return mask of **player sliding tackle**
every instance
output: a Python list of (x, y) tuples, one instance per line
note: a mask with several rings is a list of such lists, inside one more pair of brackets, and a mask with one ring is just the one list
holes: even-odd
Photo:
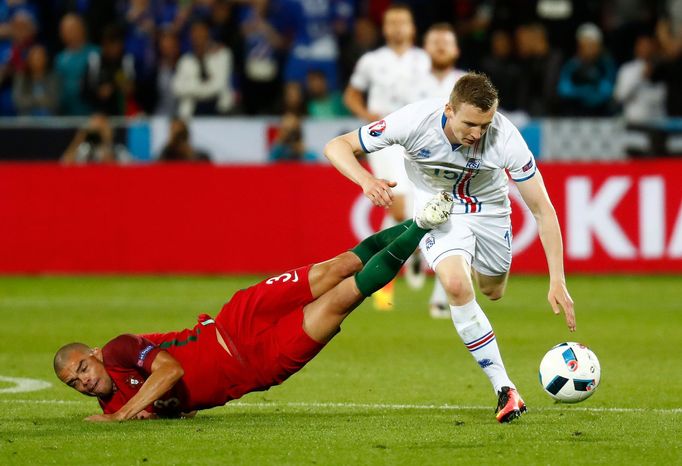
[(125, 334), (115, 338), (101, 348), (91, 348), (81, 343), (71, 343), (58, 350), (54, 359), (54, 369), (60, 380), (85, 395), (97, 397), (104, 413), (86, 418), (91, 421), (116, 421), (190, 415), (199, 410), (222, 405), (249, 392), (265, 390), (281, 383), (311, 360), (339, 330), (342, 322), (364, 299), (393, 279), (405, 261), (415, 250), (425, 234), (448, 220), (454, 198), (449, 193), (440, 193), (429, 201), (414, 221), (409, 220), (365, 239), (353, 249), (325, 262), (295, 269), (237, 292), (214, 319), (203, 314), (194, 328), (177, 332), (139, 335)]

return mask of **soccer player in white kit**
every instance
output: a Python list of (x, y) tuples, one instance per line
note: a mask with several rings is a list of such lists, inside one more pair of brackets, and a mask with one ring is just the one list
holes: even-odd
[[(357, 63), (344, 94), (344, 103), (358, 117), (368, 122), (379, 120), (384, 116), (422, 98), (418, 92), (421, 84), (429, 74), (431, 63), (426, 51), (414, 46), (416, 31), (411, 11), (406, 5), (391, 5), (385, 12), (383, 18), (383, 33), (386, 45), (363, 55)], [(386, 147), (372, 154), (368, 159), (369, 164), (376, 177), (393, 181), (394, 202), (388, 207), (388, 211), (381, 226), (384, 229), (403, 221), (412, 210), (410, 193), (412, 189), (403, 165), (395, 162), (402, 159), (404, 149), (398, 145)], [(379, 309), (391, 309), (393, 300), (393, 282), (374, 295), (374, 305)], [(413, 264), (418, 257), (415, 253), (409, 262)], [(365, 103), (365, 92), (368, 98)]]
[(440, 98), (444, 100), (448, 99), (457, 80), (466, 74), (464, 70), (457, 68), (456, 63), (460, 54), (458, 43), (454, 28), (448, 23), (436, 23), (429, 27), (424, 36), (424, 49), (431, 59), (431, 71), (420, 84), (420, 91), (419, 100), (430, 98)]
[(365, 195), (377, 206), (390, 206), (393, 196), (390, 180), (379, 179), (359, 165), (356, 156), (398, 143), (405, 148), (404, 162), (408, 174), (415, 187), (415, 209), (420, 209), (435, 192), (448, 191), (455, 196), (455, 205), (449, 221), (423, 238), (420, 247), (448, 293), (453, 324), (465, 345), (490, 380), (498, 397), (496, 420), (506, 423), (521, 415), (526, 407), (505, 369), (491, 324), (475, 299), (474, 280), (483, 294), (494, 301), (501, 298), (505, 290), (512, 257), (511, 244), (512, 238), (507, 170), (536, 221), (548, 264), (550, 279), (548, 299), (555, 314), (563, 310), (568, 328), (575, 331), (575, 317), (573, 303), (566, 287), (563, 263), (563, 245), (559, 223), (532, 154), (515, 126), (505, 117), (497, 112), (498, 92), (485, 74), (469, 73), (458, 80), (448, 100), (430, 99), (411, 104), (385, 117), (330, 141), (323, 152), (342, 174), (361, 186)]
[[(455, 67), (460, 52), (454, 28), (448, 23), (436, 23), (429, 27), (424, 36), (424, 49), (431, 58), (431, 71), (420, 84), (419, 100), (430, 98), (439, 98), (443, 101), (447, 100), (457, 80), (467, 73)], [(450, 318), (450, 311), (446, 293), (440, 281), (436, 279), (433, 290), (429, 300), (429, 315), (434, 318)], [(402, 165), (403, 161), (394, 158), (393, 163)]]
[[(368, 122), (380, 120), (384, 116), (420, 99), (416, 92), (424, 78), (428, 75), (431, 67), (430, 58), (424, 50), (414, 46), (416, 31), (411, 11), (406, 5), (392, 5), (385, 11), (383, 21), (383, 33), (386, 45), (363, 55), (356, 65), (348, 86), (344, 93), (344, 101), (349, 110), (356, 116)], [(401, 146), (385, 146), (382, 150), (375, 152), (368, 160), (372, 171), (377, 177), (394, 181), (393, 185), (394, 201), (389, 208), (389, 213), (395, 223), (403, 221), (406, 217), (407, 211), (405, 195), (410, 192), (411, 187), (404, 169), (401, 165), (395, 163), (396, 158), (401, 158), (404, 150)], [(368, 95), (365, 103), (364, 93)]]

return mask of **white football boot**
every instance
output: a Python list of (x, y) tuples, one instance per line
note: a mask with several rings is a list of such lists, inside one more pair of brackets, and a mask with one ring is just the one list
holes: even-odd
[(423, 229), (432, 229), (445, 223), (449, 218), (454, 202), (454, 198), (451, 193), (443, 191), (434, 196), (431, 200), (428, 201), (420, 213), (416, 216), (415, 220), (418, 226)]

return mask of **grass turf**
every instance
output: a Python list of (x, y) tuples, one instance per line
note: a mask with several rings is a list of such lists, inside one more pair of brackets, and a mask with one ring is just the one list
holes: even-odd
[[(465, 350), (450, 322), (430, 320), (424, 307), (430, 288), (413, 293), (398, 281), (394, 312), (377, 312), (366, 302), (346, 321), (342, 331), (314, 361), (282, 385), (202, 413), (192, 420), (91, 424), (81, 420), (98, 409), (96, 403), (58, 384), (51, 371), (51, 355), (61, 344), (75, 339), (99, 346), (120, 333), (173, 330), (193, 325), (198, 312), (215, 313), (231, 293), (254, 282), (258, 278), (182, 277), (0, 277), (0, 377), (31, 377), (52, 382), (52, 387), (29, 393), (3, 393), (11, 384), (0, 382), (0, 464), (484, 464), (676, 464), (682, 457), (682, 363), (679, 356), (682, 327), (679, 277), (571, 277), (569, 284), (578, 312), (578, 332), (569, 335), (562, 318), (553, 316), (545, 300), (546, 278), (513, 276), (506, 298), (494, 304), (481, 300), (495, 328), (507, 367), (529, 406), (530, 412), (512, 425), (498, 425), (493, 416), (495, 398), (485, 377)], [(544, 351), (564, 340), (582, 341), (595, 351), (602, 364), (602, 384), (592, 398), (576, 406), (555, 405), (537, 383), (537, 368)]]

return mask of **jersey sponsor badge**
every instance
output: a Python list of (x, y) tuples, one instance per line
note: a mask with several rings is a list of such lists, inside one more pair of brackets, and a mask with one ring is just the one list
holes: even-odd
[(386, 128), (386, 124), (385, 120), (382, 119), (374, 123), (369, 126), (369, 134), (374, 137), (378, 137), (382, 135), (384, 132)]

